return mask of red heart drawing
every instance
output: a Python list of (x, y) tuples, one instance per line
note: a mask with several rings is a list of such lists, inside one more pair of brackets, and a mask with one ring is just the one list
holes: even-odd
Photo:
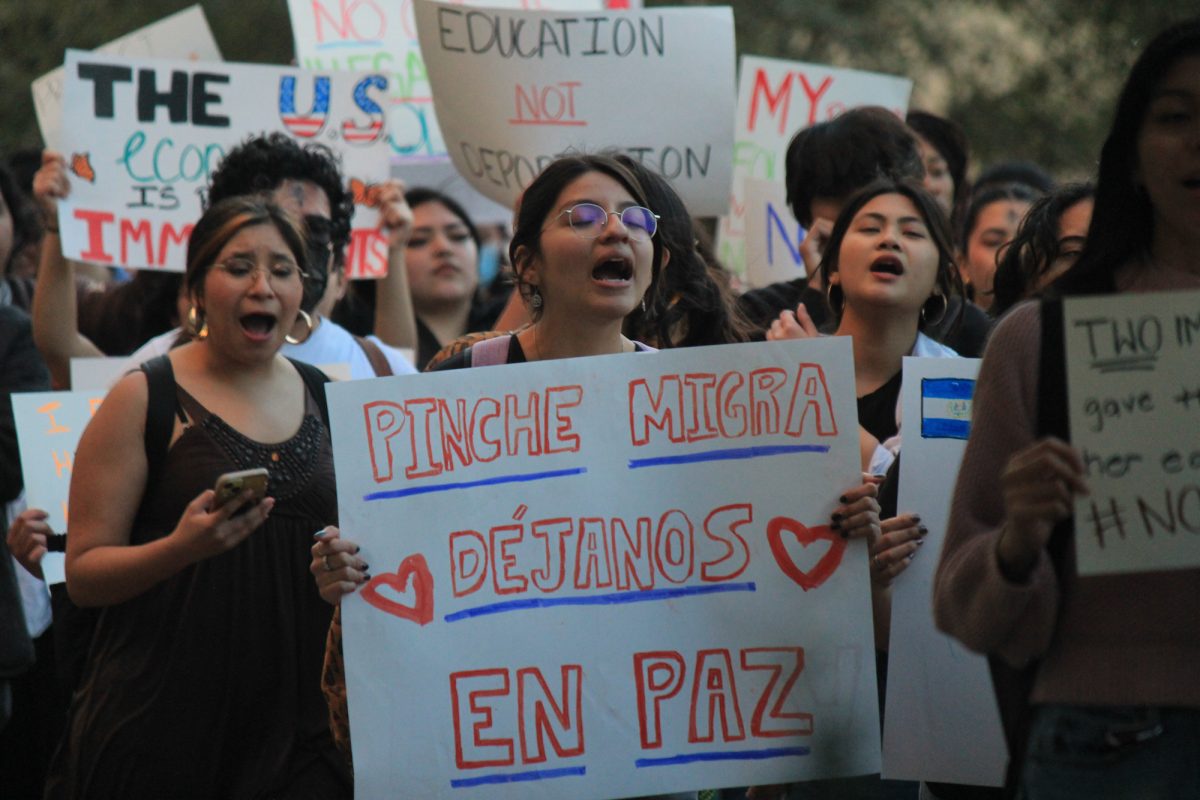
[[(432, 621), (434, 614), (433, 590), (434, 586), (433, 578), (423, 555), (415, 554), (409, 556), (402, 561), (396, 573), (382, 573), (371, 579), (361, 593), (364, 600), (376, 608), (392, 615), (415, 622), (422, 626)], [(411, 576), (415, 595), (415, 605), (408, 606), (386, 598), (380, 594), (379, 587), (385, 585), (401, 593), (407, 590)]]
[[(846, 540), (826, 526), (819, 526), (810, 529), (797, 521), (786, 517), (776, 517), (768, 523), (767, 534), (771, 552), (782, 571), (805, 591), (819, 587), (830, 577), (840, 564), (847, 544)], [(831, 543), (828, 550), (810, 571), (804, 572), (795, 564), (786, 548), (782, 536), (783, 531), (790, 533), (805, 547), (819, 540), (826, 540)]]

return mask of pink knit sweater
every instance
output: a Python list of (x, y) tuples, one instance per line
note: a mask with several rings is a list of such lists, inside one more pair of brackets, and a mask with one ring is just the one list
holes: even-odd
[[(972, 431), (957, 482), (946, 539), (935, 579), (934, 602), (937, 626), (975, 651), (996, 654), (1016, 667), (1042, 657), (1031, 702), (1088, 705), (1153, 705), (1200, 708), (1200, 569), (1078, 579), (1072, 541), (1067, 548), (1066, 580), (1060, 585), (1048, 556), (1043, 551), (1026, 584), (1012, 583), (1000, 573), (995, 549), (1005, 514), (999, 478), (1011, 455), (1035, 441), (1041, 324), (1036, 302), (1018, 307), (997, 325), (987, 348), (976, 385)], [(1144, 285), (1141, 289), (1172, 287)]]

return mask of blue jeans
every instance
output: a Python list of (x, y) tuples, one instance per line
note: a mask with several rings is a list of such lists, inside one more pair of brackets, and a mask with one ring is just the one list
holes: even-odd
[(1111, 707), (1048, 705), (1036, 709), (1021, 783), (1022, 795), (1029, 800), (1110, 800), (1173, 800), (1177, 798), (1200, 798), (1200, 710), (1144, 707)]

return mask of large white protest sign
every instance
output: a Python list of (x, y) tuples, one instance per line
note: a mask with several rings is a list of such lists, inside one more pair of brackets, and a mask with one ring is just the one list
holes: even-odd
[(1192, 291), (1067, 299), (1064, 311), (1071, 442), (1083, 455), (1090, 494), (1078, 497), (1075, 506), (1075, 544), (1079, 574), (1088, 575), (1196, 568), (1200, 565), (1200, 292)]
[(904, 358), (902, 392), (903, 455), (900, 464), (898, 505), (901, 512), (918, 513), (928, 530), (921, 550), (893, 585), (891, 626), (883, 753), (883, 774), (885, 778), (994, 786), (1002, 786), (1008, 754), (985, 657), (970, 652), (934, 627), (931, 602), (933, 579), (948, 520), (950, 501), (969, 431), (975, 379), (980, 362), (974, 359)]
[(595, 798), (872, 773), (879, 769), (879, 742), (867, 557), (863, 540), (846, 541), (828, 526), (839, 494), (861, 480), (849, 340), (827, 339), (706, 348), (516, 365), (333, 385), (329, 390), (342, 535), (357, 542), (375, 578), (341, 602), (357, 797), (385, 797), (401, 786), (410, 797)]
[[(69, 491), (76, 447), (85, 428), (103, 399), (107, 390), (89, 391), (15, 393), (11, 396), (28, 507), (47, 511), (47, 523), (57, 533), (67, 533)], [(43, 565), (47, 583), (55, 583), (63, 581), (60, 560), (52, 559)]]
[[(385, 2), (381, 0), (288, 0), (297, 61), (303, 68), (316, 71), (333, 69), (384, 73), (389, 77), (387, 142), (394, 160), (411, 161), (447, 158), (446, 148), (438, 125), (425, 64), (418, 45), (412, 0)], [(568, 11), (593, 11), (603, 8), (602, 0), (493, 0), (470, 2), (459, 1), (455, 4), (516, 9), (550, 9)]]
[(87, 262), (183, 271), (190, 228), (199, 217), (209, 177), (229, 150), (253, 133), (283, 132), (301, 142), (318, 141), (331, 147), (341, 156), (343, 173), (354, 194), (357, 211), (346, 263), (351, 277), (377, 277), (387, 273), (387, 244), (379, 229), (372, 185), (389, 177), (382, 98), (387, 89), (386, 77), (244, 64), (135, 59), (68, 51), (66, 69), (64, 149), (69, 158), (72, 186), (70, 197), (58, 205), (64, 256)]
[(734, 47), (732, 11), (728, 8), (673, 8), (579, 14), (483, 9), (417, 0), (415, 7), (417, 29), (447, 150), (457, 169), (482, 193), (509, 207), (545, 165), (564, 152), (614, 149), (632, 156), (669, 179), (695, 215), (717, 215), (728, 210), (731, 173)]
[(746, 279), (751, 286), (765, 286), (775, 282), (788, 281), (806, 276), (806, 271), (800, 248), (807, 231), (796, 221), (787, 204), (785, 188), (781, 183), (748, 177), (743, 183), (745, 225)]
[(718, 257), (738, 274), (745, 274), (745, 198), (740, 184), (744, 179), (755, 178), (783, 183), (785, 174), (785, 157), (788, 143), (799, 130), (834, 118), (845, 111), (859, 106), (878, 105), (893, 111), (903, 119), (913, 86), (909, 79), (875, 73), (754, 56), (743, 56), (740, 63), (733, 161), (733, 184), (730, 214), (722, 220), (718, 230)]
[[(184, 59), (196, 61), (220, 61), (222, 57), (202, 9), (199, 5), (194, 5), (155, 23), (132, 32), (97, 48), (95, 52), (127, 57)], [(65, 69), (60, 67), (33, 81), (31, 87), (37, 119), (46, 147), (55, 150), (62, 150), (61, 129), (63, 92)]]

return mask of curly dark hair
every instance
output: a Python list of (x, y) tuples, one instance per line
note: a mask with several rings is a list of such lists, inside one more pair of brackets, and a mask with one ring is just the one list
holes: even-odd
[(4, 166), (0, 164), (0, 202), (9, 210), (13, 224), (13, 241), (8, 263), (0, 264), (1, 274), (7, 275), (14, 257), (22, 251), (28, 244), (40, 241), (43, 231), (39, 212), (33, 201), (20, 188), (12, 173)]
[[(207, 200), (208, 207), (231, 197), (272, 192), (287, 180), (310, 181), (321, 189), (329, 200), (331, 216), (327, 241), (332, 245), (333, 268), (340, 270), (344, 268), (346, 249), (350, 241), (351, 219), (354, 213), (353, 198), (344, 184), (338, 156), (326, 146), (316, 143), (301, 144), (282, 133), (274, 133), (249, 137), (226, 155), (212, 175)], [(329, 275), (310, 264), (305, 268), (309, 276), (302, 305), (305, 310), (311, 310), (324, 290)], [(314, 252), (324, 250), (324, 241), (312, 244)]]

